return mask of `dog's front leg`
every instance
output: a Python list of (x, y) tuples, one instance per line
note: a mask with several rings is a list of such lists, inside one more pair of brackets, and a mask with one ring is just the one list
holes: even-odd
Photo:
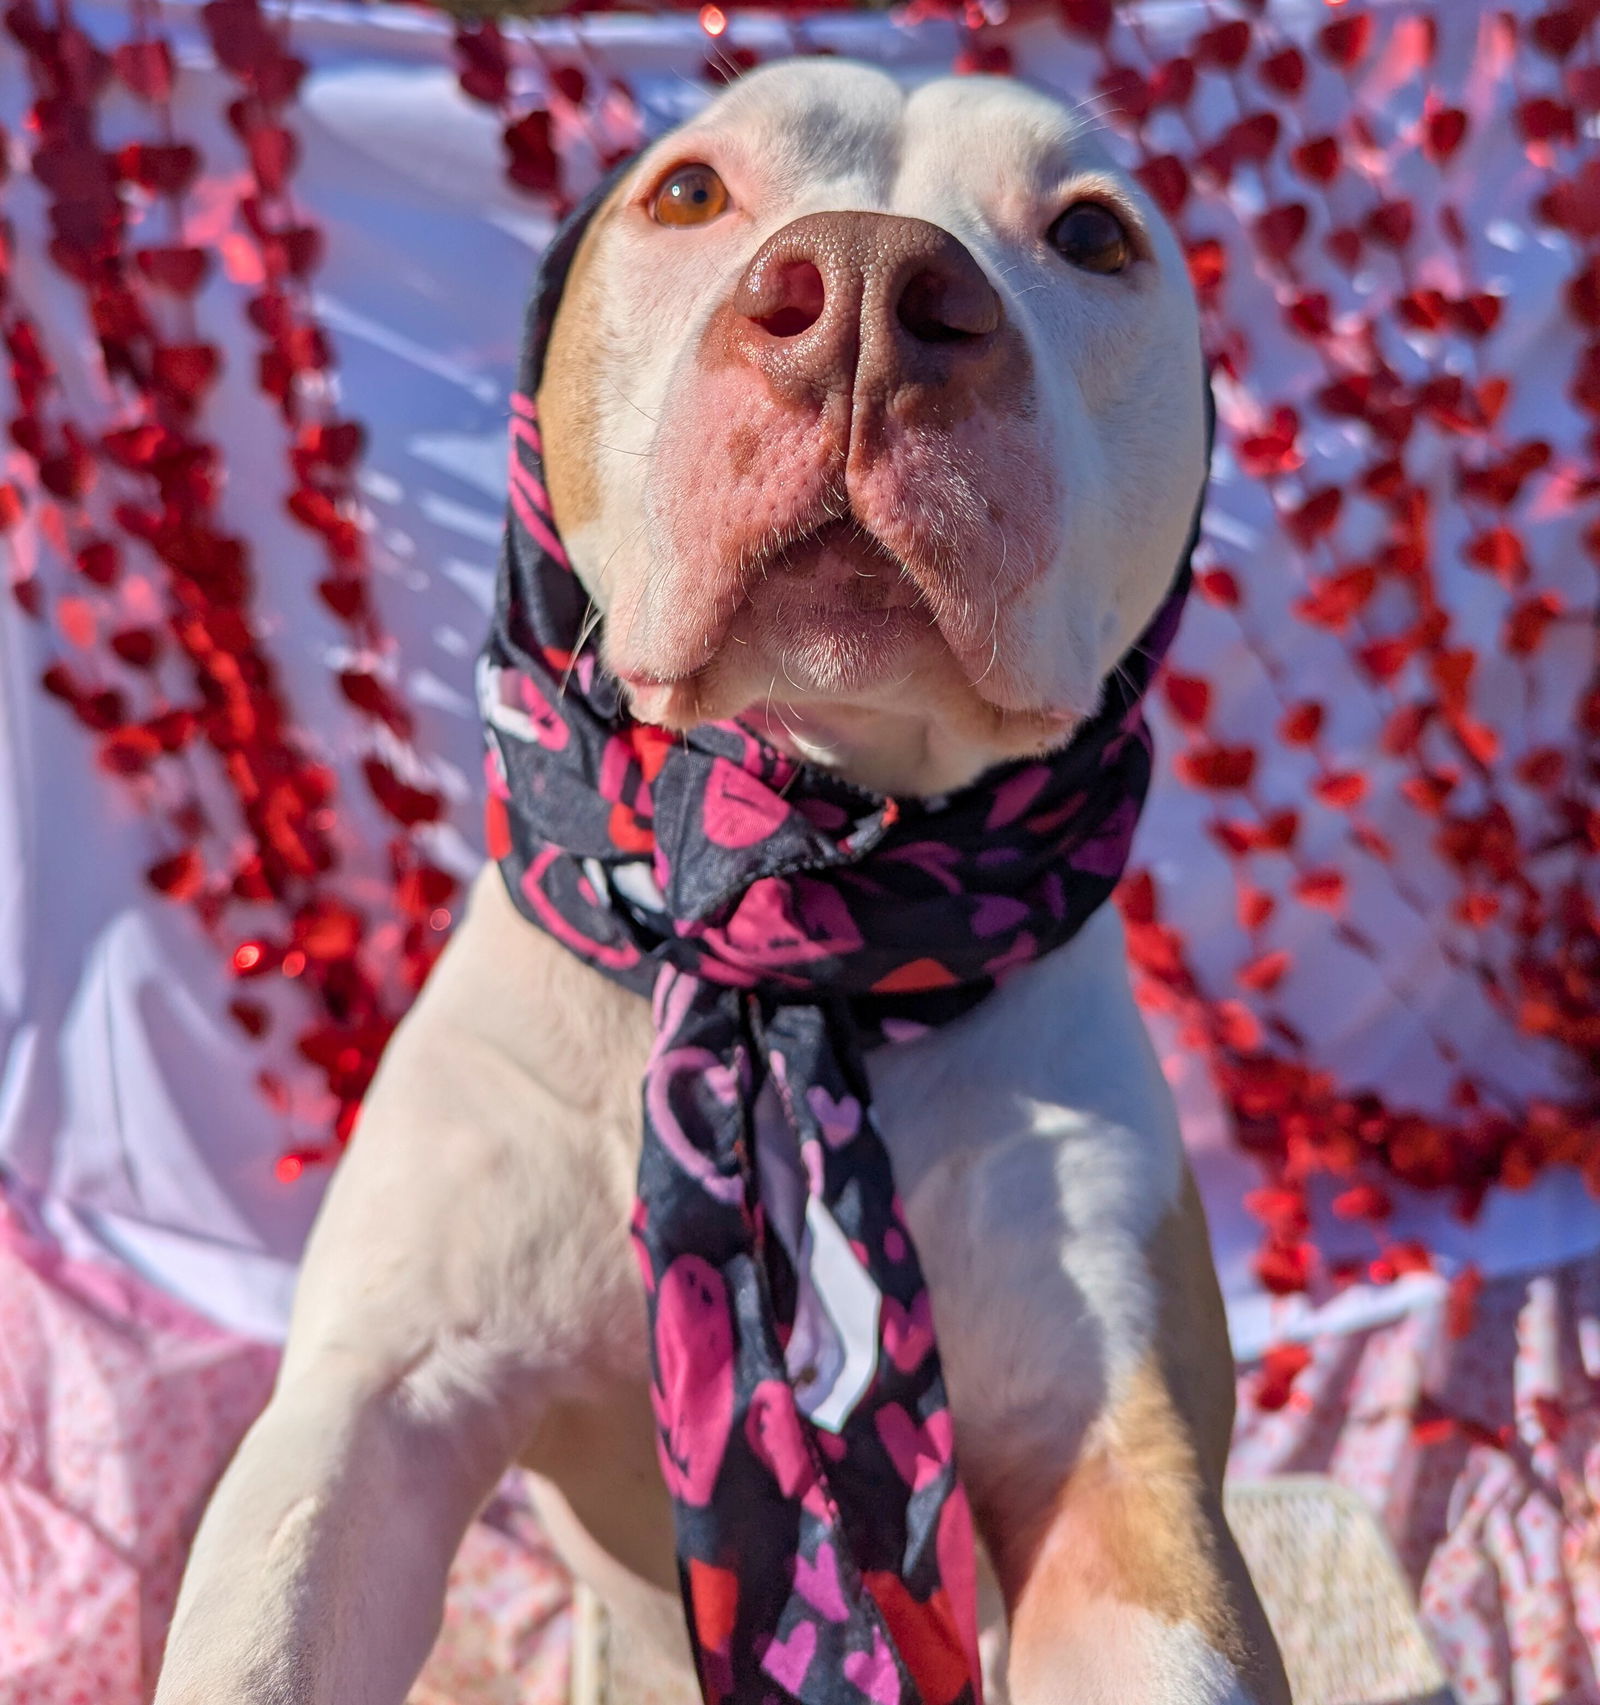
[(447, 1571), (466, 1526), (505, 1466), (503, 1444), (464, 1413), (424, 1413), (405, 1379), (382, 1380), (358, 1359), (319, 1357), (289, 1374), (249, 1433), (216, 1492), (197, 1537), (171, 1633), (156, 1705), (400, 1705), (437, 1633)]
[(1156, 1330), (1147, 1359), (1114, 1385), (1071, 1462), (1059, 1461), (1030, 1510), (1013, 1502), (998, 1524), (1006, 1549), (1001, 1569), (1011, 1610), (1011, 1688), (1015, 1705), (1290, 1705), (1289, 1689), (1273, 1635), (1223, 1512), (1221, 1490), (1233, 1413), (1232, 1364), (1198, 1196), (1186, 1175), (1180, 1199), (1147, 1247), (1148, 1271), (1158, 1293)]
[(929, 1285), (955, 1421), (958, 1461), (1008, 1608), (1010, 1705), (1288, 1705), (1288, 1692), (1270, 1631), (1222, 1513), (1220, 1497), (1233, 1413), (1234, 1365), (1200, 1202), (1184, 1158), (1173, 1104), (1128, 987), (1119, 922), (1108, 907), (1066, 948), (1011, 978), (971, 1014), (924, 1039), (873, 1055), (874, 1094)]
[(646, 1357), (643, 1294), (625, 1232), (637, 1146), (637, 1083), (650, 1033), (646, 1004), (607, 985), (519, 921), (494, 869), (481, 879), (456, 936), (388, 1050), (310, 1240), (278, 1390), (228, 1470), (202, 1526), (181, 1594), (156, 1705), (400, 1705), (437, 1631), (446, 1574), (464, 1529), (506, 1465), (536, 1442), (554, 1410), (578, 1400), (616, 1368), (633, 1378)]
[[(1114, 1224), (1073, 1228), (1069, 1259), (1050, 1275), (1046, 1237), (1028, 1240), (1030, 1205), (1047, 1200), (1050, 1181), (1074, 1170), (1073, 1143), (1041, 1140), (992, 1149), (954, 1181), (963, 1198), (961, 1210), (947, 1196), (943, 1242), (929, 1263), (965, 1477), (1005, 1601), (1009, 1624), (1009, 1705), (1289, 1705), (1288, 1689), (1270, 1629), (1223, 1513), (1220, 1495), (1233, 1407), (1232, 1364), (1197, 1195), (1185, 1172), (1178, 1200), (1143, 1247)], [(1119, 1316), (1136, 1318), (1149, 1308), (1152, 1332), (1118, 1331)], [(966, 1273), (954, 1273), (948, 1261), (967, 1244)]]

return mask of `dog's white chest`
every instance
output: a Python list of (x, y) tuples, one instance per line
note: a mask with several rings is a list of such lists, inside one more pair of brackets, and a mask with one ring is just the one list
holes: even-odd
[(940, 1346), (961, 1418), (1005, 1415), (1079, 1391), (1087, 1413), (1115, 1391), (1149, 1353), (1157, 1298), (1140, 1251), (1178, 1200), (1184, 1164), (1172, 1101), (1129, 989), (1120, 919), (1108, 906), (1068, 946), (1012, 977), (972, 1014), (921, 1039), (880, 1049), (868, 1058), (876, 1112), (936, 1304)]

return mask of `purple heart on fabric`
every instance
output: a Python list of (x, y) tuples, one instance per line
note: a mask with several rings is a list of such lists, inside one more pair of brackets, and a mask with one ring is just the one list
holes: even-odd
[(862, 1103), (854, 1096), (849, 1094), (836, 1098), (822, 1085), (812, 1085), (806, 1092), (806, 1102), (817, 1122), (824, 1141), (829, 1147), (836, 1148), (853, 1139), (860, 1130), (862, 1115)]
[(781, 1641), (774, 1637), (768, 1640), (762, 1660), (762, 1667), (770, 1677), (798, 1697), (817, 1646), (818, 1632), (814, 1623), (802, 1622), (794, 1627), (787, 1639)]
[(833, 1544), (826, 1541), (819, 1547), (815, 1562), (807, 1562), (803, 1555), (796, 1557), (795, 1584), (799, 1595), (816, 1610), (831, 1621), (844, 1621), (849, 1615), (839, 1578), (837, 1558)]

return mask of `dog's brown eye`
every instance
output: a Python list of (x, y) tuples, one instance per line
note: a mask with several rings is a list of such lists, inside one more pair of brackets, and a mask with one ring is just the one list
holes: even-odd
[(719, 216), (730, 205), (727, 189), (716, 172), (704, 163), (694, 163), (677, 168), (657, 189), (650, 203), (650, 214), (657, 223), (674, 227), (685, 227), (705, 224)]
[(1132, 241), (1122, 221), (1100, 202), (1082, 201), (1072, 205), (1051, 225), (1046, 234), (1051, 245), (1074, 267), (1100, 274), (1114, 274), (1124, 271), (1133, 257)]

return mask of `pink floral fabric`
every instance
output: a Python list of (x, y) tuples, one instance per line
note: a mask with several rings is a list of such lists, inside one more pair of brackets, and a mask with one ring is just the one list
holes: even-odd
[(0, 1698), (8, 1705), (119, 1705), (146, 1697), (153, 1683), (185, 1556), (203, 1501), (227, 1457), (268, 1393), (277, 1359), (273, 1350), (211, 1328), (187, 1310), (111, 1267), (65, 1260), (0, 1199)]
[(1461, 1288), (1391, 1324), (1316, 1341), (1284, 1407), (1260, 1408), (1261, 1371), (1243, 1370), (1232, 1469), (1250, 1479), (1283, 1472), (1324, 1472), (1358, 1493), (1379, 1513), (1419, 1594), (1423, 1617), (1464, 1705), (1594, 1705), (1600, 1700), (1600, 1260), (1590, 1257), (1553, 1270), (1490, 1281), (1468, 1305)]
[[(65, 1258), (0, 1196), (0, 1705), (140, 1705), (152, 1695), (185, 1557), (211, 1488), (270, 1390), (278, 1361), (276, 1349), (219, 1329), (119, 1268)], [(452, 1571), (443, 1630), (411, 1705), (561, 1705), (567, 1694), (569, 1584), (533, 1519), (523, 1486), (513, 1479), (469, 1531)]]

